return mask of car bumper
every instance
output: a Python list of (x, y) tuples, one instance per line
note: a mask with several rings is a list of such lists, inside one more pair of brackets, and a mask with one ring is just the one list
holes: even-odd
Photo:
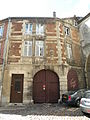
[(68, 105), (75, 105), (75, 102), (73, 101), (61, 101), (64, 103)]
[(80, 108), (82, 112), (89, 113), (90, 115), (90, 107), (82, 105), (83, 104), (80, 104)]

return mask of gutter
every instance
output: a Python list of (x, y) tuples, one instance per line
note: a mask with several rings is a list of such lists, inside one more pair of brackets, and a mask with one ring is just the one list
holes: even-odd
[(3, 85), (4, 75), (5, 69), (6, 57), (7, 53), (6, 55), (7, 51), (7, 48), (9, 35), (10, 29), (10, 21), (11, 21), (9, 17), (8, 20), (8, 25), (6, 38), (4, 46), (3, 59), (2, 68), (1, 77), (1, 81), (0, 82), (1, 82), (0, 86), (1, 92), (0, 90), (0, 95), (1, 99), (0, 97), (0, 103), (4, 102), (3, 101), (3, 94), (2, 96), (3, 89)]

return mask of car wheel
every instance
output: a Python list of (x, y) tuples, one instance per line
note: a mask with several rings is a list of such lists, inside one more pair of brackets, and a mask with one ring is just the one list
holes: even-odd
[(80, 100), (77, 100), (76, 105), (78, 108), (80, 105)]

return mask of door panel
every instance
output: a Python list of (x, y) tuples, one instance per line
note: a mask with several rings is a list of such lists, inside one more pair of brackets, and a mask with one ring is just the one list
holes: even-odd
[(10, 101), (12, 103), (22, 103), (23, 97), (23, 81), (24, 75), (22, 74), (12, 74), (11, 88), (11, 92)]
[(68, 82), (68, 91), (71, 91), (79, 89), (78, 88), (78, 78), (77, 74), (75, 70), (71, 69), (71, 71), (70, 69), (67, 76)]
[(58, 102), (59, 96), (59, 79), (57, 75), (53, 72), (49, 70), (43, 70), (39, 71), (34, 77), (33, 88), (33, 98), (35, 103), (47, 103)]
[(53, 103), (58, 102), (59, 96), (59, 80), (57, 75), (53, 72), (49, 70), (47, 70), (46, 73), (46, 99), (47, 97), (46, 102), (50, 102), (52, 103), (55, 102)]
[(45, 90), (43, 90), (43, 85), (45, 85), (45, 72), (43, 69), (42, 72), (38, 72), (34, 77), (33, 90), (33, 98), (35, 103), (39, 103), (37, 102), (41, 103), (44, 103), (45, 101)]

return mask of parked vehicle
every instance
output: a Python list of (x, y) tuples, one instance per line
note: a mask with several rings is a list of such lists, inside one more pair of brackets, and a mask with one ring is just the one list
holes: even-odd
[(89, 113), (90, 113), (90, 90), (89, 90), (85, 92), (83, 97), (82, 98), (80, 102), (80, 107), (82, 112)]
[(62, 102), (67, 104), (68, 105), (73, 105), (79, 107), (80, 103), (80, 101), (85, 91), (85, 89), (79, 89), (81, 90), (73, 91), (69, 91), (63, 94), (62, 95)]

